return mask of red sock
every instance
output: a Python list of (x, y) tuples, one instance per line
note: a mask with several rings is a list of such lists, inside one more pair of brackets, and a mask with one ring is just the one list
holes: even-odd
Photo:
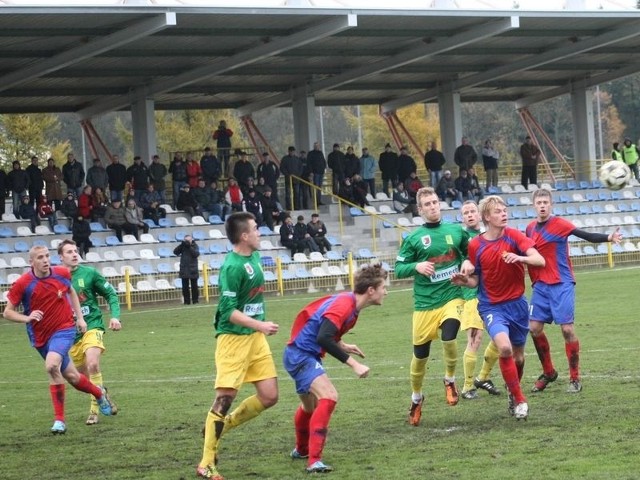
[(98, 387), (92, 383), (90, 381), (85, 375), (79, 373), (79, 379), (78, 383), (74, 385), (72, 384), (73, 387), (78, 390), (93, 395), (97, 399), (102, 398), (102, 390)]
[(296, 450), (302, 455), (307, 455), (309, 450), (309, 435), (310, 421), (313, 413), (308, 413), (300, 406), (299, 406), (294, 416), (294, 421), (296, 440)]
[(336, 405), (335, 401), (328, 399), (320, 399), (311, 417), (309, 425), (310, 434), (309, 441), (309, 456), (308, 465), (310, 466), (317, 461), (322, 460), (322, 453), (328, 431), (329, 422)]
[(507, 357), (500, 357), (499, 360), (500, 369), (508, 390), (514, 397), (516, 404), (518, 404), (526, 401), (521, 389), (515, 362), (512, 356)]
[(53, 406), (55, 420), (58, 420), (64, 422), (65, 420), (64, 404), (65, 400), (65, 384), (56, 384), (54, 385), (49, 385), (49, 388)]
[(552, 361), (550, 351), (550, 346), (546, 336), (546, 335), (542, 332), (536, 336), (531, 335), (539, 358), (543, 368), (543, 373), (546, 375), (552, 375), (555, 370)]
[(565, 349), (567, 358), (569, 363), (570, 379), (573, 380), (579, 380), (579, 355), (580, 345), (578, 340), (573, 342), (569, 342), (565, 343)]

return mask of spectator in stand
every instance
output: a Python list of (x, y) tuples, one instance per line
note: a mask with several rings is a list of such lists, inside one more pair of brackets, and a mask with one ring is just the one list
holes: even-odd
[(262, 206), (260, 200), (257, 195), (256, 190), (252, 188), (247, 191), (247, 196), (243, 198), (243, 211), (245, 211), (253, 214), (257, 225), (262, 226), (264, 222), (263, 217)]
[(353, 176), (360, 173), (361, 167), (359, 158), (355, 155), (353, 146), (349, 146), (345, 155), (344, 162), (344, 178), (349, 178), (353, 179)]
[(0, 220), (5, 213), (5, 200), (9, 189), (8, 186), (7, 175), (3, 168), (0, 167)]
[(125, 210), (125, 217), (126, 221), (130, 226), (131, 230), (133, 230), (133, 234), (139, 242), (140, 239), (140, 234), (139, 233), (142, 229), (142, 233), (148, 233), (149, 227), (144, 221), (144, 216), (142, 208), (138, 207), (134, 199), (129, 199), (127, 203), (127, 207)]
[(90, 219), (93, 207), (92, 190), (91, 186), (86, 185), (78, 198), (78, 215), (82, 216), (86, 219)]
[(206, 185), (209, 185), (212, 181), (216, 181), (220, 178), (221, 174), (221, 165), (220, 161), (212, 152), (210, 147), (206, 147), (204, 150), (204, 153), (200, 160), (200, 164), (201, 172), (202, 176), (205, 180)]
[(84, 183), (85, 173), (81, 164), (77, 162), (73, 153), (69, 153), (67, 156), (67, 161), (62, 167), (63, 178), (68, 190), (73, 190), (75, 194), (78, 198), (82, 191), (82, 187)]
[(161, 199), (160, 194), (156, 191), (153, 183), (149, 183), (147, 190), (143, 195), (141, 201), (141, 206), (143, 210), (143, 219), (151, 219), (156, 225), (160, 226), (159, 220), (162, 218), (166, 218), (166, 210), (160, 206), (161, 204)]
[(262, 198), (266, 189), (267, 186), (265, 182), (264, 177), (258, 177), (257, 181), (257, 185), (253, 186), (256, 191), (259, 198)]
[(401, 213), (408, 213), (413, 212), (415, 216), (417, 209), (412, 206), (410, 197), (404, 186), (404, 182), (398, 182), (394, 190), (393, 197), (393, 207), (396, 212)]
[(73, 222), (76, 217), (77, 217), (78, 213), (78, 206), (76, 201), (75, 196), (73, 191), (69, 191), (64, 199), (61, 204), (61, 210), (65, 216), (69, 218)]
[(41, 195), (37, 208), (37, 213), (41, 220), (44, 219), (48, 221), (51, 232), (53, 232), (54, 228), (57, 223), (57, 220), (55, 212), (52, 206), (48, 203), (46, 195)]
[(232, 212), (237, 212), (242, 211), (242, 206), (243, 194), (234, 177), (230, 177), (228, 182), (228, 186), (227, 191), (225, 195), (225, 200), (228, 205), (231, 206)]
[(393, 188), (398, 180), (398, 155), (391, 150), (391, 146), (388, 142), (385, 146), (385, 150), (380, 154), (378, 164), (381, 173), (382, 181), (382, 190), (389, 198), (390, 196), (389, 184)]
[(219, 189), (217, 181), (212, 181), (210, 185), (209, 189), (211, 209), (211, 214), (219, 216), (224, 221), (228, 215), (231, 214), (232, 210), (231, 205), (225, 202), (225, 193)]
[(350, 178), (345, 178), (340, 186), (338, 194), (342, 199), (346, 200), (351, 203), (357, 204), (356, 196), (354, 190), (353, 185)]
[(187, 153), (186, 160), (186, 165), (188, 181), (189, 186), (193, 189), (197, 187), (199, 178), (201, 178), (202, 174), (202, 170), (199, 163), (195, 160), (192, 153)]
[(197, 282), (199, 277), (198, 258), (200, 253), (199, 247), (191, 235), (186, 235), (181, 243), (174, 249), (173, 254), (180, 257), (180, 262), (179, 275), (181, 280), (182, 286), (183, 303), (186, 305), (194, 304), (198, 304), (199, 300), (199, 290)]
[(345, 154), (341, 151), (338, 143), (333, 144), (333, 151), (328, 155), (327, 162), (328, 166), (332, 171), (332, 175), (333, 193), (338, 194), (345, 178), (344, 170), (346, 159)]
[[(285, 187), (285, 203), (287, 211), (292, 209), (301, 208), (300, 182), (294, 177), (301, 177), (303, 172), (303, 165), (298, 156), (295, 154), (296, 150), (294, 146), (288, 146), (288, 154), (281, 159), (280, 170), (284, 177)], [(293, 195), (293, 204), (292, 201), (292, 193)]]
[(375, 180), (376, 164), (375, 158), (369, 154), (368, 148), (362, 148), (362, 156), (360, 159), (361, 169), (360, 173), (362, 177), (368, 188), (368, 192), (375, 198), (376, 194)]
[(186, 185), (188, 180), (186, 166), (181, 153), (177, 151), (169, 167), (168, 171), (172, 174), (173, 194), (173, 204), (174, 208), (177, 208), (177, 201), (183, 186)]
[(115, 200), (123, 201), (124, 191), (127, 180), (127, 168), (119, 162), (119, 155), (113, 155), (111, 159), (111, 164), (106, 167), (106, 170), (108, 178), (110, 197), (111, 203)]
[(624, 159), (621, 150), (619, 146), (619, 142), (614, 142), (612, 148), (611, 155), (611, 159), (613, 160), (620, 161), (624, 161)]
[(353, 193), (355, 201), (355, 203), (362, 207), (370, 205), (366, 197), (367, 195), (367, 185), (359, 174), (355, 174), (352, 178)]
[(146, 192), (149, 182), (149, 170), (142, 160), (140, 156), (134, 156), (134, 163), (127, 170), (127, 180), (132, 184), (134, 191), (134, 197), (137, 204), (140, 204), (141, 197)]
[(260, 200), (262, 206), (262, 210), (264, 222), (269, 229), (274, 231), (274, 224), (278, 224), (283, 221), (285, 213), (282, 209), (281, 205), (273, 198), (271, 188), (267, 185), (265, 188), (264, 194)]
[(242, 189), (243, 195), (244, 197), (248, 196), (248, 194), (249, 190), (254, 189), (256, 185), (253, 177), (249, 177), (247, 180), (246, 186)]
[(92, 213), (91, 220), (95, 222), (99, 222), (104, 225), (104, 218), (108, 204), (106, 196), (104, 192), (101, 187), (96, 187), (93, 192), (92, 197)]
[(483, 164), (486, 174), (486, 190), (489, 191), (490, 187), (498, 187), (498, 166), (499, 154), (493, 147), (491, 139), (487, 139), (483, 147), (482, 152)]
[(417, 166), (413, 157), (408, 154), (408, 148), (404, 145), (400, 150), (400, 154), (398, 158), (398, 166), (397, 170), (398, 174), (398, 180), (405, 182), (408, 191), (409, 187), (407, 180), (409, 179), (411, 173), (417, 171)]
[(90, 239), (91, 229), (88, 220), (81, 215), (74, 218), (72, 229), (72, 239), (76, 244), (79, 254), (85, 259), (86, 254), (93, 245)]
[(249, 178), (255, 178), (255, 170), (249, 159), (248, 153), (241, 151), (239, 155), (239, 160), (235, 164), (233, 170), (233, 175), (238, 183), (244, 194), (248, 193), (249, 185)]
[(149, 167), (149, 177), (150, 183), (154, 184), (154, 190), (159, 194), (160, 198), (160, 204), (166, 204), (166, 182), (165, 178), (168, 172), (166, 166), (160, 162), (160, 157), (157, 155), (153, 155), (151, 164)]
[(93, 160), (93, 165), (88, 169), (86, 179), (86, 183), (91, 186), (94, 192), (97, 188), (101, 188), (104, 193), (108, 187), (109, 179), (106, 170), (103, 166), (101, 161), (98, 157)]
[(441, 201), (446, 201), (449, 205), (454, 200), (462, 201), (462, 197), (460, 193), (456, 188), (455, 183), (450, 170), (445, 170), (444, 175), (441, 179), (436, 188), (436, 192), (438, 195)]
[(26, 195), (22, 197), (22, 203), (19, 208), (20, 219), (24, 220), (29, 221), (31, 230), (34, 234), (36, 226), (40, 225), (40, 221), (33, 205), (30, 204), (30, 196)]
[[(322, 188), (324, 176), (327, 164), (323, 153), (318, 142), (314, 142), (312, 150), (308, 154), (308, 162), (312, 172), (313, 184), (320, 189)], [(321, 196), (317, 197), (318, 205), (323, 205)], [(320, 195), (320, 190), (315, 189), (316, 195)]]
[(302, 150), (300, 152), (300, 161), (302, 165), (302, 171), (301, 178), (308, 183), (300, 182), (300, 190), (301, 204), (303, 209), (308, 209), (310, 204), (311, 194), (309, 183), (313, 183), (312, 182), (312, 175), (310, 167), (308, 162), (307, 155), (306, 151)]
[(213, 134), (213, 139), (216, 140), (218, 152), (218, 157), (221, 162), (223, 174), (227, 177), (229, 174), (229, 162), (231, 150), (231, 138), (233, 134), (232, 130), (227, 127), (225, 120), (221, 120), (216, 130)]
[(55, 160), (49, 157), (47, 166), (42, 171), (43, 179), (45, 183), (45, 192), (48, 199), (53, 204), (56, 211), (61, 209), (61, 204), (64, 197), (61, 184), (62, 174), (61, 170), (55, 165)]
[(483, 197), (484, 193), (482, 189), (479, 184), (479, 179), (475, 173), (475, 169), (473, 167), (468, 170), (468, 178), (470, 186), (470, 193), (473, 197), (472, 200), (475, 199), (477, 204)]
[(446, 162), (444, 155), (437, 148), (437, 143), (433, 140), (430, 145), (430, 150), (425, 154), (424, 161), (425, 167), (429, 173), (432, 188), (436, 188), (443, 174), (443, 168)]
[(454, 163), (459, 166), (459, 171), (467, 170), (474, 165), (477, 161), (477, 154), (474, 148), (470, 145), (467, 137), (463, 136), (461, 140), (461, 145), (456, 148), (454, 155)]
[(199, 178), (197, 187), (192, 189), (192, 194), (198, 204), (201, 208), (203, 212), (207, 212), (212, 213), (211, 199), (210, 188), (205, 182), (204, 178)]
[(177, 209), (184, 211), (191, 217), (198, 215), (202, 215), (202, 208), (197, 202), (188, 184), (185, 184), (182, 188), (179, 194), (177, 202)]
[(416, 196), (418, 191), (424, 186), (422, 182), (418, 177), (416, 171), (411, 172), (405, 183), (406, 185), (406, 190), (409, 196), (412, 205), (416, 205), (416, 211), (417, 207)]
[(468, 200), (473, 200), (473, 195), (471, 191), (471, 183), (468, 174), (468, 170), (461, 170), (459, 177), (455, 179), (455, 189), (459, 192), (461, 201)]
[(315, 242), (318, 246), (323, 256), (326, 252), (331, 250), (331, 245), (326, 237), (327, 231), (325, 224), (321, 221), (318, 213), (313, 213), (311, 216), (311, 221), (307, 225), (307, 230), (310, 236)]
[(257, 168), (257, 172), (258, 184), (262, 178), (264, 184), (270, 187), (272, 191), (272, 196), (276, 201), (278, 200), (277, 191), (277, 181), (280, 176), (280, 170), (277, 164), (273, 162), (268, 152), (263, 152), (261, 156), (260, 163)]
[(12, 203), (14, 216), (19, 219), (20, 215), (19, 211), (22, 204), (22, 199), (26, 196), (28, 196), (28, 191), (30, 183), (29, 177), (25, 170), (22, 170), (19, 161), (16, 160), (12, 162), (12, 170), (7, 174), (8, 186), (12, 193)]
[(137, 228), (127, 222), (125, 214), (125, 209), (120, 200), (114, 200), (107, 208), (105, 215), (105, 221), (108, 227), (114, 230), (119, 241), (122, 242), (123, 238), (122, 235), (123, 231), (127, 234), (137, 235)]
[(29, 177), (29, 195), (32, 206), (36, 206), (40, 203), (40, 199), (43, 193), (44, 183), (42, 172), (38, 165), (38, 157), (34, 155), (31, 159), (31, 163), (25, 170)]
[(300, 214), (297, 218), (297, 222), (294, 227), (294, 239), (298, 244), (298, 248), (301, 253), (305, 253), (305, 250), (309, 250), (309, 252), (315, 252), (319, 251), (319, 247), (315, 241), (311, 236), (308, 231), (306, 223), (304, 221), (304, 216)]
[(534, 144), (530, 136), (525, 137), (525, 143), (521, 145), (520, 152), (522, 163), (521, 183), (527, 190), (530, 182), (532, 184), (537, 184), (537, 165), (538, 165), (541, 153), (540, 149)]
[(294, 237), (294, 226), (289, 212), (286, 212), (283, 217), (283, 222), (280, 229), (280, 237), (281, 245), (286, 248), (290, 249), (291, 254), (292, 258), (296, 253), (300, 253), (304, 252), (304, 249)]

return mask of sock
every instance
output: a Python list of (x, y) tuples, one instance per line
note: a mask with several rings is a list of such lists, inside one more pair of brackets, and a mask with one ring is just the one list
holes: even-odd
[(524, 359), (523, 357), (522, 363), (518, 364), (519, 363), (516, 363), (516, 367), (519, 381), (521, 381), (523, 376), (524, 368)]
[(422, 390), (423, 380), (427, 370), (426, 365), (429, 357), (423, 359), (419, 359), (413, 356), (410, 367), (410, 378), (412, 390), (414, 394), (421, 394)]
[(543, 373), (546, 375), (550, 375), (554, 372), (554, 367), (552, 361), (550, 351), (550, 346), (547, 339), (546, 335), (542, 332), (536, 336), (532, 336), (533, 341), (539, 358), (543, 368)]
[(526, 401), (521, 389), (516, 366), (512, 355), (508, 357), (500, 357), (499, 362), (502, 375), (508, 390), (514, 397), (515, 403), (518, 404)]
[(466, 392), (474, 388), (474, 373), (477, 361), (477, 354), (466, 349), (463, 356), (464, 378), (464, 383), (462, 391)]
[(209, 411), (205, 423), (205, 434), (203, 451), (203, 455), (199, 465), (201, 467), (205, 467), (214, 464), (216, 455), (218, 450), (219, 442), (224, 425), (224, 416), (220, 415), (220, 414)]
[(449, 341), (442, 341), (443, 353), (443, 359), (445, 366), (445, 377), (455, 377), (455, 373), (457, 361), (457, 340), (451, 340)]
[[(99, 387), (103, 385), (103, 380), (102, 375), (99, 371), (98, 373), (90, 375), (90, 382)], [(99, 411), (97, 401), (92, 395), (91, 400), (90, 409), (90, 413), (94, 414), (98, 414)]]
[(570, 380), (579, 380), (579, 357), (580, 345), (578, 340), (572, 342), (567, 342), (565, 345), (565, 350), (568, 361), (569, 362)]
[(487, 346), (484, 353), (484, 357), (483, 362), (478, 378), (481, 382), (482, 381), (489, 379), (490, 374), (497, 361), (498, 361), (499, 355), (498, 349), (492, 340)]
[(76, 385), (71, 385), (76, 389), (83, 392), (88, 393), (92, 395), (97, 399), (102, 397), (102, 390), (97, 386), (90, 382), (88, 378), (83, 374), (79, 374), (79, 379)]
[(243, 400), (241, 404), (229, 414), (226, 419), (223, 434), (229, 430), (238, 426), (258, 416), (265, 408), (256, 395), (253, 395)]
[(335, 401), (323, 398), (319, 400), (316, 408), (311, 416), (309, 424), (309, 454), (308, 465), (310, 466), (317, 461), (322, 460), (322, 454), (328, 431), (328, 427), (331, 417), (336, 405)]
[(295, 448), (302, 455), (307, 455), (309, 450), (309, 439), (310, 421), (313, 413), (306, 412), (301, 406), (299, 406), (294, 416), (294, 421), (296, 441)]
[(54, 412), (54, 419), (64, 422), (65, 420), (64, 401), (65, 403), (65, 384), (56, 384), (54, 385), (49, 385), (49, 388), (53, 406)]

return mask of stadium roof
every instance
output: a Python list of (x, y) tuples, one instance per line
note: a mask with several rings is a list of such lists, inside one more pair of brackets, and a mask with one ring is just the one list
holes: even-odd
[(288, 8), (233, 8), (178, 6), (28, 6), (0, 6), (0, 113), (73, 112), (85, 117), (128, 107), (136, 98), (154, 98), (156, 109), (233, 108), (245, 113), (290, 103), (292, 91), (313, 94), (317, 105), (379, 104), (390, 111), (417, 102), (434, 101), (440, 92), (459, 92), (462, 101), (517, 101), (523, 105), (571, 91), (576, 86), (592, 86), (640, 71), (640, 11), (602, 11), (438, 10), (434, 9), (406, 10)]

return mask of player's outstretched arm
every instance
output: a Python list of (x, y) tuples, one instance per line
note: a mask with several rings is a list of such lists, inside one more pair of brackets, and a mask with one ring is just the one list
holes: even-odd
[(593, 232), (589, 232), (584, 230), (578, 229), (573, 230), (571, 234), (577, 237), (587, 241), (591, 243), (599, 243), (612, 242), (616, 244), (620, 243), (623, 237), (622, 233), (620, 231), (620, 227), (617, 227), (614, 231), (608, 234), (599, 233)]

